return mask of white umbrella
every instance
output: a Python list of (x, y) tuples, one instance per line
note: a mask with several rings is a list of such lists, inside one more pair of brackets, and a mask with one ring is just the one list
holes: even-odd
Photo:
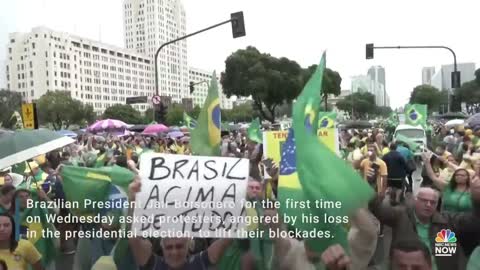
[(454, 127), (465, 124), (463, 119), (452, 119), (454, 120), (449, 120), (449, 121), (445, 123), (445, 127), (449, 128)]
[(0, 168), (6, 168), (10, 166), (27, 160), (65, 146), (75, 142), (72, 138), (66, 137), (49, 130), (24, 130), (20, 131), (17, 131), (12, 134), (2, 135), (0, 138)]

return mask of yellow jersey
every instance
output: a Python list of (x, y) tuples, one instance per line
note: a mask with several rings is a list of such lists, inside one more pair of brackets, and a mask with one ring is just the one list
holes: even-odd
[(4, 260), (9, 270), (27, 270), (29, 266), (35, 264), (41, 260), (41, 255), (32, 243), (27, 240), (21, 239), (18, 243), (16, 250), (12, 254), (9, 249), (0, 249), (0, 258)]

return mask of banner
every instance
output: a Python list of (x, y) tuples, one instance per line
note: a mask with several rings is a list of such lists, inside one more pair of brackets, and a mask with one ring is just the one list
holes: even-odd
[(339, 156), (340, 156), (339, 145), (339, 141), (338, 136), (339, 138), (338, 130), (336, 127), (336, 112), (319, 112), (319, 119), (317, 135), (318, 135), (321, 142), (326, 146), (333, 152)]
[[(288, 130), (284, 131), (269, 131), (263, 132), (263, 139), (264, 155), (266, 159), (271, 159), (278, 168), (281, 160), (282, 147), (286, 140), (288, 135)], [(320, 117), (319, 122), (320, 120), (318, 132), (319, 140), (325, 144), (330, 150), (340, 156), (339, 147), (338, 130), (335, 125), (335, 123), (329, 112), (327, 116), (329, 123), (327, 124), (325, 117)], [(270, 177), (265, 169), (264, 174), (266, 179), (272, 178)]]
[(141, 192), (136, 195), (133, 229), (137, 236), (167, 238), (171, 237), (234, 238), (245, 238), (244, 232), (247, 224), (244, 219), (247, 184), (249, 177), (249, 159), (218, 157), (194, 156), (160, 154), (151, 152), (143, 154), (140, 160), (140, 173), (142, 184)]

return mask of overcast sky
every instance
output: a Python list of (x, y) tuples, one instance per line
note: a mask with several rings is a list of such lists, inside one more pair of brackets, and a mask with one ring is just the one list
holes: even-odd
[[(224, 71), (224, 60), (235, 50), (251, 45), (278, 57), (284, 56), (296, 61), (304, 67), (319, 62), (323, 50), (327, 50), (327, 67), (337, 70), (343, 78), (342, 89), (350, 89), (350, 76), (365, 74), (371, 65), (383, 65), (386, 70), (386, 86), (393, 107), (398, 107), (407, 103), (411, 90), (421, 82), (421, 69), (425, 66), (437, 66), (454, 62), (451, 55), (447, 50), (376, 50), (374, 60), (365, 60), (365, 43), (374, 43), (379, 46), (396, 45), (448, 45), (456, 51), (458, 62), (471, 62), (480, 63), (480, 40), (475, 33), (479, 23), (478, 16), (480, 2), (476, 0), (458, 0), (454, 2), (445, 0), (406, 0), (402, 1), (384, 0), (298, 0), (292, 1), (274, 0), (182, 0), (187, 14), (187, 31), (192, 32), (229, 18), (231, 12), (244, 11), (247, 36), (237, 39), (232, 39), (230, 26), (224, 26), (188, 39), (188, 61), (190, 66), (211, 70)], [(123, 35), (122, 0), (0, 0), (0, 61), (4, 62), (9, 32), (28, 31), (33, 27), (43, 25), (58, 31), (64, 31), (124, 47)]]

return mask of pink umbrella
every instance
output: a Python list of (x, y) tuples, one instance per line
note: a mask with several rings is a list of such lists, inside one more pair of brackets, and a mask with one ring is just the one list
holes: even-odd
[(147, 135), (155, 135), (159, 133), (168, 131), (169, 129), (168, 127), (162, 124), (153, 124), (148, 126), (147, 126), (142, 133), (142, 134)]
[(88, 131), (93, 133), (104, 132), (116, 132), (125, 130), (127, 128), (127, 124), (119, 120), (111, 119), (106, 119), (104, 120), (100, 120), (93, 124), (87, 129)]

